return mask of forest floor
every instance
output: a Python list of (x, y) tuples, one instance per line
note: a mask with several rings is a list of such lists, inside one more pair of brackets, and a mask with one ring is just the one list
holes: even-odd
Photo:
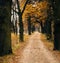
[(2, 57), (0, 57), (0, 63), (60, 63), (60, 52), (58, 51), (53, 51), (53, 42), (51, 41), (46, 40), (46, 36), (43, 34), (36, 32), (34, 33), (33, 34), (29, 36), (25, 34), (24, 37), (24, 42), (19, 42), (19, 37), (16, 35), (12, 34), (12, 46), (13, 54), (4, 56)]

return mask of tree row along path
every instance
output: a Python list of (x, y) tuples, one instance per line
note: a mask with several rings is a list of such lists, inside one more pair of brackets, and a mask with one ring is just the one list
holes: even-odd
[(41, 37), (41, 33), (35, 32), (35, 33), (31, 35), (28, 41), (28, 43), (24, 49), (23, 48), (22, 55), (21, 54), (19, 55), (22, 57), (18, 58), (17, 63), (60, 63), (57, 59), (52, 53), (52, 52), (49, 51), (41, 40), (40, 37)]

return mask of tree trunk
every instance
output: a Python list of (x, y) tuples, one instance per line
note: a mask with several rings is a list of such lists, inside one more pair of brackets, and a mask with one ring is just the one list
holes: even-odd
[(25, 4), (23, 8), (22, 12), (21, 12), (19, 0), (16, 0), (18, 8), (18, 12), (19, 18), (19, 24), (20, 30), (19, 31), (20, 35), (19, 38), (20, 36), (20, 41), (23, 41), (24, 39), (24, 32), (23, 34), (24, 31), (22, 19), (22, 16), (24, 12), (26, 6), (29, 0), (26, 0)]
[(51, 23), (51, 20), (48, 19), (46, 22), (46, 27), (45, 25), (46, 29), (45, 27), (46, 30), (47, 40), (50, 40), (52, 35)]
[(24, 36), (23, 31), (24, 33), (23, 25), (22, 18), (22, 14), (20, 12), (19, 17), (19, 23), (20, 31), (19, 29), (20, 37), (20, 41), (24, 41)]
[(28, 17), (28, 34), (31, 35), (31, 23), (30, 19), (32, 18)]
[(35, 31), (35, 26), (33, 24), (31, 25), (32, 33)]
[(11, 42), (11, 28), (10, 30), (11, 26), (10, 28), (11, 21), (10, 23), (11, 19), (11, 0), (7, 1), (9, 0), (1, 0), (0, 3), (0, 56), (7, 54), (8, 54), (12, 53)]
[(19, 20), (19, 29), (20, 27), (19, 34), (20, 32), (19, 38), (21, 42), (22, 40), (22, 43), (24, 39), (23, 32), (23, 27), (22, 16), (23, 13), (21, 12), (20, 5), (18, 0), (16, 0), (18, 6), (18, 10)]
[(51, 0), (52, 5), (54, 13), (54, 50), (60, 50), (60, 0)]
[(41, 20), (40, 26), (41, 24), (41, 33), (45, 33), (44, 32), (43, 22)]
[(54, 26), (54, 50), (60, 50), (60, 20), (58, 21), (57, 19)]

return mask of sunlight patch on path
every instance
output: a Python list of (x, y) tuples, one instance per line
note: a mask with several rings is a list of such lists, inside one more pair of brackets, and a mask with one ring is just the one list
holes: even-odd
[(19, 63), (59, 63), (54, 56), (55, 55), (51, 55), (53, 54), (45, 47), (43, 43), (40, 39), (40, 35), (41, 37), (40, 33), (36, 32), (30, 37), (29, 41), (28, 39), (28, 44), (25, 48), (22, 55), (20, 61), (19, 59)]

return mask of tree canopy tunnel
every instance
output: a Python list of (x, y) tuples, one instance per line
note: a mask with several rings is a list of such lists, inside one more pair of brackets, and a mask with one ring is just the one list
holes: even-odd
[[(27, 5), (23, 15), (23, 20), (26, 22), (29, 17), (27, 16), (31, 16), (31, 20), (33, 17), (34, 19), (30, 21), (33, 22), (35, 21), (33, 20), (37, 21), (35, 20), (39, 19), (39, 21), (43, 23), (42, 21), (46, 21), (46, 20), (48, 16), (48, 12), (49, 14), (48, 9), (50, 12), (49, 7), (49, 2), (45, 0), (43, 1), (38, 2), (40, 1), (36, 1), (34, 0), (34, 4), (32, 0), (28, 5), (27, 3)], [(29, 8), (29, 9), (28, 10), (28, 8)]]
[(36, 31), (41, 32), (41, 22), (39, 18), (33, 17), (32, 21), (33, 19), (32, 23), (31, 28), (32, 26), (32, 32)]

